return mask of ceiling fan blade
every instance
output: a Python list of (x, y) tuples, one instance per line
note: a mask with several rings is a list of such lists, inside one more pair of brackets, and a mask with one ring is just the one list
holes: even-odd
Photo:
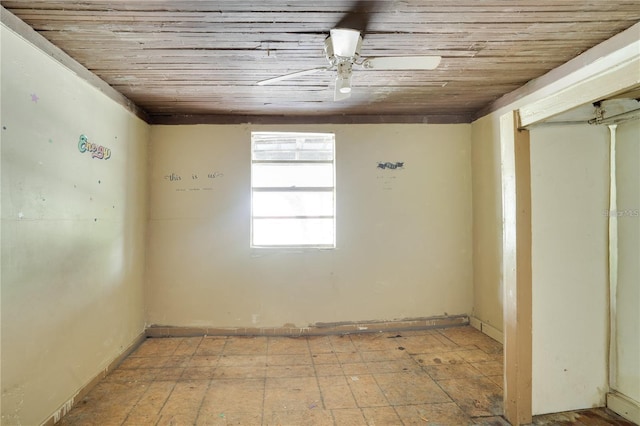
[(272, 78), (264, 80), (257, 82), (257, 85), (267, 85), (275, 83), (281, 81), (294, 78), (301, 76), (312, 74), (322, 71), (327, 71), (331, 69), (331, 67), (318, 67), (320, 68), (315, 68), (291, 73)]
[(438, 67), (441, 60), (441, 56), (401, 56), (399, 57), (374, 57), (365, 59), (362, 63), (362, 65), (365, 69), (380, 70), (432, 70)]

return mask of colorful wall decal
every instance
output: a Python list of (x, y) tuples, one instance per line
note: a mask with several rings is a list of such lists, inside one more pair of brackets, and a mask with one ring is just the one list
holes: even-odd
[(82, 134), (79, 138), (78, 144), (78, 148), (81, 153), (90, 152), (92, 158), (105, 159), (109, 159), (111, 156), (111, 151), (109, 148), (89, 142), (86, 135)]

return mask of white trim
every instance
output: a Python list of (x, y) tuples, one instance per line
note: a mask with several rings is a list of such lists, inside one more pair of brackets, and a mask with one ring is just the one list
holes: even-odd
[(525, 105), (520, 108), (520, 114), (521, 126), (528, 126), (534, 123), (539, 122), (573, 108), (600, 100), (606, 96), (616, 95), (640, 84), (640, 41), (622, 50), (619, 54), (632, 57), (621, 63), (617, 63), (601, 71), (601, 73), (581, 81), (540, 100)]
[(504, 340), (503, 332), (492, 326), (486, 323), (475, 317), (469, 317), (470, 325), (493, 339), (503, 344)]
[(621, 416), (637, 424), (640, 424), (640, 403), (618, 393), (607, 393), (607, 407)]
[(617, 385), (617, 299), (618, 267), (618, 216), (610, 213), (617, 211), (617, 193), (616, 170), (616, 124), (609, 125), (610, 137), (609, 145), (610, 155), (610, 177), (608, 221), (609, 242), (608, 247), (609, 287), (609, 321), (610, 325), (609, 336), (609, 387), (615, 389)]

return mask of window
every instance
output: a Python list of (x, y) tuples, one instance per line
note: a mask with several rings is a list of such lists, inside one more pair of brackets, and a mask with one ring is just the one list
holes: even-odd
[(335, 134), (313, 133), (252, 132), (252, 212), (251, 245), (255, 247), (306, 247), (335, 248), (335, 176), (334, 159)]

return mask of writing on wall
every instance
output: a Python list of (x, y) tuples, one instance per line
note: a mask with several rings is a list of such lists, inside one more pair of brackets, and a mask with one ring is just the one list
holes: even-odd
[(405, 163), (404, 161), (388, 162), (378, 161), (377, 164), (376, 169), (381, 171), (377, 174), (377, 178), (379, 181), (383, 190), (392, 190), (395, 185), (395, 180), (397, 176), (397, 172), (404, 170)]
[(176, 191), (189, 191), (212, 190), (214, 187), (209, 186), (213, 180), (222, 178), (224, 174), (220, 172), (216, 171), (205, 172), (203, 173), (196, 171), (184, 175), (174, 172), (163, 175), (163, 179), (174, 184), (177, 184)]
[(405, 167), (404, 166), (404, 162), (378, 162), (377, 168), (385, 170), (385, 169), (389, 169), (393, 170), (401, 168)]
[(79, 138), (78, 144), (78, 148), (81, 153), (90, 153), (92, 158), (105, 159), (109, 159), (111, 156), (111, 151), (109, 148), (90, 142), (89, 141), (86, 135), (82, 134)]

